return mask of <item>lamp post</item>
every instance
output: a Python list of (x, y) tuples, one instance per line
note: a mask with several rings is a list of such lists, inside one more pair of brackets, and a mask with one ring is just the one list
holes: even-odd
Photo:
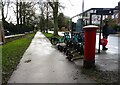
[(84, 12), (83, 14), (84, 10), (84, 0), (82, 2), (82, 11), (83, 15), (82, 13), (82, 19), (84, 16)]
[(84, 0), (82, 2), (82, 12), (84, 12)]

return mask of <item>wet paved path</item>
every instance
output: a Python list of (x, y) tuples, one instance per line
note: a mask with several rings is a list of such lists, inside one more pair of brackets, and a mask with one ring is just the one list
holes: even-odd
[[(119, 53), (120, 50), (118, 50), (119, 45), (118, 41), (119, 43), (120, 37), (118, 37), (114, 35), (110, 35), (108, 38), (108, 46), (107, 44), (108, 50), (106, 51), (102, 51), (102, 45), (101, 47), (101, 51), (99, 55), (98, 53), (99, 37), (100, 36), (96, 35), (96, 51), (95, 60), (95, 64), (98, 69), (102, 71), (109, 71), (118, 72), (118, 58), (119, 56), (118, 55), (120, 52)], [(83, 64), (83, 60), (79, 59), (80, 60), (75, 61), (75, 64), (79, 66), (82, 66)]]
[(66, 61), (68, 60), (64, 58), (67, 57), (54, 48), (52, 46), (49, 41), (41, 32), (37, 32), (37, 33), (31, 43), (29, 47), (26, 51), (17, 68), (12, 75), (9, 81), (9, 83), (94, 83), (96, 82), (88, 78), (84, 75), (80, 73), (80, 67), (75, 65), (75, 63), (70, 63), (72, 62)]
[[(118, 56), (119, 58), (118, 54), (120, 53), (119, 47), (120, 47), (119, 41), (120, 43), (120, 37), (119, 37), (115, 34), (110, 34), (108, 38), (108, 46), (107, 44), (108, 50), (106, 51), (102, 51), (102, 45), (101, 47), (101, 51), (99, 55), (98, 53), (98, 49), (99, 45), (98, 47), (99, 43), (98, 44), (99, 40), (99, 36), (97, 33), (96, 38), (96, 52), (95, 59), (95, 63), (99, 70), (106, 71), (115, 71), (116, 72), (117, 71), (118, 73)], [(80, 59), (73, 62), (78, 66), (83, 66), (83, 61), (84, 60)], [(59, 32), (60, 37), (61, 36), (65, 36), (64, 35), (63, 33), (65, 32)], [(54, 33), (51, 31), (49, 31), (49, 33)]]
[[(119, 46), (119, 43), (118, 43), (120, 39), (120, 37), (118, 37), (114, 35), (110, 35), (108, 38), (108, 43), (106, 47), (108, 47), (108, 50), (106, 51), (102, 51), (101, 49), (101, 53), (100, 54), (96, 54), (96, 65), (100, 66), (100, 69), (104, 71), (104, 70), (111, 71), (118, 71), (118, 56), (119, 58), (118, 54), (120, 53), (120, 50), (118, 50)], [(96, 49), (98, 49), (99, 36), (97, 34), (96, 37)], [(102, 45), (101, 48), (102, 49)], [(97, 51), (98, 53), (98, 50)]]

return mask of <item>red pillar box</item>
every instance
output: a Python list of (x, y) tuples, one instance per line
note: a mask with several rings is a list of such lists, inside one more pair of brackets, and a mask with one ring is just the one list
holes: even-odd
[(85, 40), (84, 49), (84, 67), (86, 68), (90, 68), (95, 66), (95, 51), (96, 37), (96, 30), (100, 27), (92, 25), (89, 25), (82, 28), (86, 31), (85, 32), (84, 34), (85, 34), (84, 42)]

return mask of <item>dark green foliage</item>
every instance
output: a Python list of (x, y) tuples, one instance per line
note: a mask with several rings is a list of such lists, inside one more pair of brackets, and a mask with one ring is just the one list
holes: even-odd
[(116, 25), (114, 25), (113, 28), (115, 31), (120, 31), (120, 26)]
[(60, 13), (58, 16), (58, 26), (61, 31), (61, 29), (62, 27), (69, 28), (69, 22), (70, 18), (66, 16), (65, 17), (63, 13)]
[(62, 27), (65, 27), (65, 18), (63, 13), (60, 13), (58, 16), (58, 26), (60, 30)]
[(34, 29), (35, 28), (31, 26), (21, 25), (15, 25), (11, 23), (8, 23), (6, 20), (4, 23), (4, 29), (10, 31), (11, 34), (23, 34), (25, 32), (33, 31)]

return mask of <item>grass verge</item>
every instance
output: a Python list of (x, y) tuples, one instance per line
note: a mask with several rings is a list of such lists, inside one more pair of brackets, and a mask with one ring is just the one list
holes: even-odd
[(35, 34), (35, 33), (27, 35), (25, 37), (12, 41), (7, 43), (2, 46), (0, 46), (0, 50), (2, 47), (2, 81), (3, 85), (6, 85), (8, 80), (9, 80), (10, 77), (13, 72), (16, 68), (16, 67), (18, 64), (24, 53), (28, 47), (31, 41)]
[(44, 35), (49, 39), (54, 36), (52, 33), (47, 33), (43, 32)]
[(16, 40), (20, 38), (22, 38), (26, 35), (20, 35), (22, 36), (18, 36), (7, 38), (5, 38), (5, 44), (14, 40)]
[(60, 39), (61, 38), (63, 37), (61, 36), (55, 36), (51, 33), (47, 33), (43, 32), (43, 33), (49, 40), (53, 37), (56, 37)]

